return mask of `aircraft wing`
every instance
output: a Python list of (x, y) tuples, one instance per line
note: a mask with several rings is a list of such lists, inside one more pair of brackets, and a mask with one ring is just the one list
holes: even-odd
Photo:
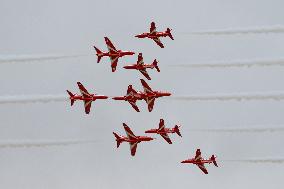
[(148, 97), (145, 99), (147, 104), (148, 104), (148, 109), (150, 113), (153, 109), (154, 104), (155, 100), (155, 97)]
[(155, 22), (151, 22), (150, 30), (150, 34), (156, 33), (156, 29)]
[(92, 102), (92, 100), (84, 100), (85, 113), (88, 114), (90, 113), (91, 106)]
[(139, 53), (137, 63), (137, 65), (144, 65), (144, 63), (142, 53)]
[(208, 174), (208, 172), (203, 163), (201, 164), (197, 164), (198, 167), (206, 174)]
[(77, 82), (77, 84), (81, 93), (83, 97), (90, 97), (90, 94), (83, 85), (79, 82)]
[(148, 80), (152, 80), (151, 79), (146, 69), (145, 68), (141, 70), (139, 70)]
[(164, 48), (164, 46), (160, 39), (157, 37), (153, 38), (153, 39), (156, 43), (158, 45), (162, 48)]
[(144, 92), (149, 93), (153, 93), (152, 89), (151, 89), (147, 83), (142, 79), (140, 79), (142, 85), (144, 89)]
[(123, 124), (127, 137), (130, 139), (136, 139), (136, 137), (129, 127), (124, 123)]
[(138, 112), (140, 112), (140, 111), (137, 105), (136, 106), (136, 102), (132, 101), (128, 101), (133, 108)]
[(120, 57), (116, 56), (110, 56), (111, 64), (112, 72), (115, 72), (116, 70), (117, 65), (118, 61), (118, 58)]
[(164, 134), (159, 134), (170, 144), (172, 144), (172, 142), (170, 138), (167, 133), (162, 133)]
[(110, 53), (115, 53), (118, 51), (116, 49), (108, 37), (105, 37), (105, 42)]
[(138, 142), (134, 142), (136, 143), (129, 143), (130, 145), (130, 149), (132, 157), (133, 156), (135, 156)]

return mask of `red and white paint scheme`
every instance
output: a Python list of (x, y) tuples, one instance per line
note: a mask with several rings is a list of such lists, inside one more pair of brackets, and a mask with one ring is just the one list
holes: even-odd
[(96, 49), (96, 54), (98, 58), (97, 61), (97, 63), (99, 63), (102, 57), (106, 56), (110, 57), (111, 63), (112, 72), (115, 72), (116, 70), (117, 65), (118, 61), (119, 58), (127, 55), (131, 55), (135, 54), (135, 52), (127, 51), (117, 50), (112, 43), (108, 37), (104, 37), (106, 45), (107, 45), (108, 51), (109, 52), (103, 52), (96, 47), (94, 45), (95, 51)]
[(137, 112), (139, 112), (139, 110), (135, 102), (137, 101), (135, 100), (145, 100), (148, 105), (148, 111), (150, 112), (153, 110), (155, 99), (161, 97), (166, 96), (170, 96), (171, 94), (172, 93), (157, 91), (153, 91), (146, 82), (142, 79), (141, 78), (141, 83), (144, 89), (144, 91), (138, 91), (138, 92), (132, 88), (132, 84), (128, 86), (127, 96), (117, 97), (112, 98), (115, 100), (123, 100), (128, 101)]
[(140, 38), (146, 38), (153, 39), (156, 43), (158, 45), (162, 48), (164, 48), (164, 46), (160, 40), (159, 37), (165, 37), (169, 36), (173, 41), (174, 39), (171, 33), (171, 29), (169, 28), (164, 32), (158, 32), (156, 31), (156, 27), (154, 22), (151, 23), (150, 31), (149, 33), (147, 32), (148, 33), (143, 33), (135, 36), (135, 37)]
[(212, 155), (210, 159), (207, 160), (202, 158), (200, 149), (197, 149), (196, 153), (195, 158), (188, 159), (181, 162), (182, 163), (189, 163), (197, 165), (205, 174), (209, 174), (208, 173), (207, 169), (206, 169), (204, 164), (208, 163), (209, 164), (213, 163), (217, 168), (218, 166), (216, 160), (216, 156)]
[(92, 102), (98, 99), (106, 99), (109, 97), (102, 95), (94, 94), (90, 94), (83, 85), (79, 82), (77, 82), (77, 84), (81, 93), (81, 95), (74, 94), (71, 92), (67, 90), (68, 95), (69, 94), (71, 102), (71, 106), (73, 105), (76, 100), (80, 100), (84, 101), (85, 113), (88, 114), (90, 113), (91, 106)]
[(138, 112), (140, 112), (140, 111), (136, 103), (137, 100), (143, 100), (138, 96), (134, 94), (137, 94), (137, 90), (136, 92), (132, 87), (132, 85), (129, 85), (127, 91), (126, 95), (125, 96), (113, 97), (114, 100), (119, 100), (128, 101), (133, 108), (134, 109)]
[(144, 64), (142, 53), (139, 53), (137, 63), (135, 64), (124, 66), (125, 69), (134, 69), (139, 71), (149, 80), (151, 80), (150, 75), (149, 77), (148, 73), (146, 69), (148, 68), (153, 69), (155, 68), (159, 73), (160, 71), (160, 70), (158, 66), (158, 61), (155, 59), (152, 64)]
[(182, 137), (179, 129), (181, 127), (177, 125), (174, 126), (176, 127), (170, 128), (165, 128), (164, 120), (162, 119), (160, 119), (159, 128), (157, 129), (151, 129), (144, 132), (147, 133), (153, 133), (161, 135), (169, 144), (172, 144), (172, 142), (168, 135), (168, 133), (176, 133), (181, 137)]
[(130, 145), (131, 156), (135, 156), (136, 152), (137, 146), (140, 142), (144, 142), (153, 140), (155, 139), (147, 136), (138, 136), (134, 135), (134, 134), (128, 126), (124, 123), (123, 124), (124, 128), (127, 136), (121, 136), (117, 134), (114, 131), (113, 133), (116, 139), (117, 144), (117, 148), (119, 147), (122, 142), (128, 142)]
[(157, 91), (153, 91), (146, 82), (142, 79), (140, 79), (142, 85), (144, 89), (144, 92), (139, 92), (141, 96), (141, 98), (145, 100), (148, 105), (148, 110), (150, 113), (153, 109), (155, 101), (155, 99), (160, 97), (169, 96), (172, 94), (168, 92)]

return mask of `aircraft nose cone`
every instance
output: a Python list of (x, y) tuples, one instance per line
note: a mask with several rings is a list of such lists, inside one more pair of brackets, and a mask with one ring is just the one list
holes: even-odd
[(181, 163), (185, 163), (185, 161), (181, 161)]

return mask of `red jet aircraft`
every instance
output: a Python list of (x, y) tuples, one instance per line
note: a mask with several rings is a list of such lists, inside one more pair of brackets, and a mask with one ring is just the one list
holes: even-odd
[(113, 97), (114, 100), (121, 100), (128, 101), (134, 109), (138, 112), (140, 112), (140, 111), (137, 105), (136, 106), (136, 101), (138, 100), (142, 100), (141, 98), (137, 98), (137, 97), (133, 95), (137, 93), (132, 87), (132, 85), (129, 85), (127, 91), (126, 95), (124, 96), (117, 97)]
[(148, 109), (150, 113), (153, 110), (155, 99), (161, 97), (166, 96), (170, 96), (171, 94), (171, 93), (159, 91), (153, 91), (146, 82), (142, 79), (140, 79), (141, 81), (141, 83), (144, 89), (144, 92), (140, 92), (140, 94), (142, 97), (142, 99), (144, 99), (148, 105)]
[(173, 41), (174, 39), (171, 33), (171, 29), (169, 28), (164, 32), (158, 32), (156, 31), (156, 27), (154, 22), (151, 23), (150, 32), (148, 33), (143, 33), (135, 36), (135, 37), (142, 38), (148, 38), (152, 39), (162, 48), (164, 48), (164, 46), (160, 40), (159, 37), (165, 37), (169, 36)]
[(152, 64), (144, 64), (142, 53), (139, 53), (137, 63), (135, 64), (124, 66), (125, 69), (135, 69), (139, 71), (149, 80), (151, 80), (150, 75), (149, 77), (147, 70), (145, 69), (149, 68), (153, 69), (155, 68), (159, 73), (160, 71), (160, 70), (158, 66), (158, 61), (155, 59)]
[(84, 101), (84, 105), (86, 114), (89, 114), (91, 107), (92, 101), (94, 101), (98, 99), (107, 99), (108, 97), (103, 95), (91, 94), (90, 94), (80, 82), (77, 82), (79, 88), (81, 93), (81, 95), (73, 94), (69, 91), (67, 89), (67, 93), (69, 94), (71, 102), (71, 106), (73, 105), (76, 100), (82, 100)]
[(119, 147), (122, 142), (128, 142), (130, 145), (131, 156), (135, 156), (136, 151), (138, 143), (148, 141), (155, 139), (147, 136), (135, 136), (134, 134), (128, 126), (124, 123), (123, 124), (124, 128), (127, 136), (120, 136), (114, 132), (113, 133), (116, 138), (117, 145), (117, 149)]
[(159, 134), (170, 144), (172, 144), (172, 142), (168, 135), (168, 133), (176, 133), (181, 137), (182, 137), (179, 129), (181, 127), (177, 125), (176, 124), (174, 128), (165, 128), (164, 120), (162, 119), (160, 119), (159, 128), (157, 129), (151, 129), (144, 132), (147, 133), (154, 133)]
[(195, 158), (188, 159), (181, 162), (182, 163), (189, 163), (197, 165), (205, 174), (208, 174), (208, 172), (204, 165), (204, 164), (209, 163), (207, 164), (213, 163), (217, 168), (218, 166), (216, 160), (216, 156), (212, 155), (210, 159), (207, 160), (202, 158), (200, 149), (197, 149), (196, 153)]
[(105, 42), (107, 46), (109, 52), (103, 52), (96, 47), (94, 46), (95, 49), (97, 53), (96, 54), (98, 57), (97, 62), (98, 64), (103, 56), (107, 56), (110, 57), (111, 62), (112, 72), (115, 72), (117, 66), (118, 60), (119, 58), (127, 55), (131, 55), (135, 54), (135, 52), (127, 51), (117, 50), (109, 39), (110, 38), (105, 37)]
[(143, 79), (141, 79), (141, 83), (144, 89), (144, 92), (139, 91), (138, 93), (136, 90), (132, 89), (132, 87), (130, 84), (131, 88), (131, 94), (129, 91), (130, 91), (128, 86), (128, 90), (128, 95), (121, 97), (115, 97), (112, 99), (117, 100), (123, 100), (128, 101), (137, 112), (140, 112), (136, 110), (138, 109), (139, 110), (136, 104), (128, 100), (129, 99), (135, 99), (135, 101), (136, 103), (136, 100), (142, 100), (144, 99), (148, 105), (148, 109), (150, 113), (153, 109), (154, 103), (156, 98), (162, 97), (165, 96), (170, 96), (171, 94), (172, 93), (157, 91), (153, 91)]

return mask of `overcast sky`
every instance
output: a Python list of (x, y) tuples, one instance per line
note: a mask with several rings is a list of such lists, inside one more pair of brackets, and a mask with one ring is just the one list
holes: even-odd
[[(128, 84), (132, 84), (137, 91), (142, 89), (139, 79), (143, 77), (136, 71), (122, 69), (123, 64), (136, 62), (137, 56), (120, 58), (116, 73), (111, 72), (109, 59), (105, 58), (97, 65), (93, 44), (106, 51), (103, 37), (108, 36), (119, 49), (142, 52), (146, 63), (156, 58), (160, 61), (160, 73), (150, 69), (149, 73), (153, 79), (149, 84), (153, 89), (169, 91), (176, 95), (253, 92), (284, 91), (284, 67), (220, 68), (177, 68), (168, 65), (193, 63), (259, 59), (279, 59), (284, 57), (284, 34), (218, 35), (190, 35), (185, 33), (193, 31), (278, 25), (284, 25), (283, 0), (231, 0), (137, 1), (83, 0), (79, 1), (65, 0), (24, 0), (0, 0), (0, 55), (53, 54), (71, 55), (78, 54), (88, 55), (83, 57), (41, 62), (5, 64), (0, 64), (0, 95), (65, 94), (66, 89), (79, 93), (75, 82), (80, 81), (92, 92), (108, 95), (124, 95)], [(149, 113), (145, 102), (138, 102), (141, 112), (137, 113), (125, 102), (102, 100), (94, 102), (90, 115), (85, 115), (82, 102), (76, 102), (72, 108), (69, 102), (64, 102), (25, 104), (6, 104), (0, 106), (0, 141), (43, 140), (60, 140), (95, 139), (97, 143), (89, 144), (40, 148), (12, 148), (0, 149), (0, 188), (11, 189), (43, 189), (144, 188), (237, 188), (282, 188), (284, 164), (264, 164), (228, 163), (220, 160), (256, 158), (284, 158), (283, 141), (283, 133), (246, 133), (242, 134), (226, 133), (190, 132), (191, 128), (267, 127), (284, 124), (284, 101), (235, 101), (223, 102), (217, 101), (191, 102), (170, 100), (165, 97), (157, 100), (153, 112)], [(124, 134), (122, 123), (127, 123), (137, 135), (143, 134), (145, 130), (157, 127), (160, 118), (164, 118), (167, 128), (179, 122), (183, 138), (171, 134), (173, 144), (169, 145), (159, 136), (155, 136), (157, 140), (146, 143), (139, 144), (135, 158), (130, 156), (129, 145), (124, 143), (117, 150), (112, 131)], [(153, 41), (134, 38), (134, 35), (148, 31), (151, 21), (155, 21), (158, 31), (169, 27), (173, 29), (174, 42), (167, 38), (161, 39), (166, 49), (160, 49)], [(218, 158), (220, 167), (207, 166), (209, 175), (204, 175), (197, 167), (179, 162), (194, 155), (196, 148), (201, 148), (205, 159), (214, 153)]]

